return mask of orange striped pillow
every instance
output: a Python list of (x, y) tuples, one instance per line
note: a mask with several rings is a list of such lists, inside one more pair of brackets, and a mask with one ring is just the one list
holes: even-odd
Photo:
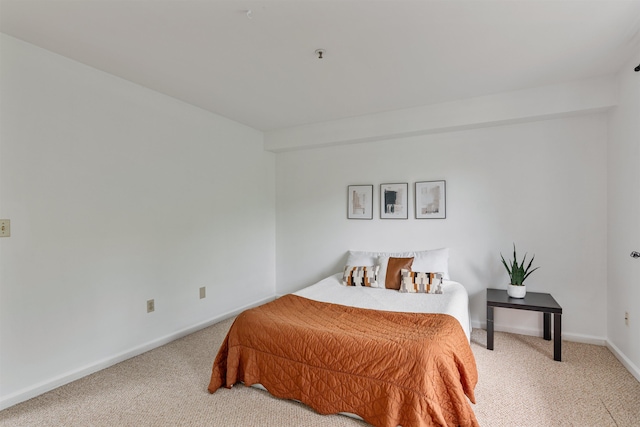
[(442, 289), (441, 285), (442, 281), (442, 273), (416, 272), (405, 269), (401, 269), (401, 285), (399, 291), (405, 293), (423, 293), (442, 294)]
[(378, 287), (378, 279), (379, 265), (374, 266), (346, 266), (343, 275), (343, 285), (348, 286)]

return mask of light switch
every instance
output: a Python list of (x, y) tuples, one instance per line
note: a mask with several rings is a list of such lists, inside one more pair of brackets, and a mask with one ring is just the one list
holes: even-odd
[(10, 220), (8, 219), (0, 219), (0, 237), (10, 237)]

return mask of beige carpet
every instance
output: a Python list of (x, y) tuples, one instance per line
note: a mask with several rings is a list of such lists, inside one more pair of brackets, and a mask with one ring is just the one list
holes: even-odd
[[(196, 333), (0, 412), (0, 426), (286, 426), (365, 426), (364, 422), (340, 415), (322, 416), (302, 404), (274, 398), (264, 391), (238, 385), (230, 390), (222, 389), (211, 395), (206, 390), (214, 357), (231, 323), (228, 319)], [(640, 384), (615, 358), (605, 347), (568, 342), (563, 342), (563, 362), (553, 362), (553, 344), (540, 338), (496, 332), (494, 352), (486, 350), (486, 331), (474, 330), (472, 334), (472, 347), (478, 364), (479, 382), (476, 388), (477, 403), (473, 407), (481, 426), (619, 426), (640, 426)]]

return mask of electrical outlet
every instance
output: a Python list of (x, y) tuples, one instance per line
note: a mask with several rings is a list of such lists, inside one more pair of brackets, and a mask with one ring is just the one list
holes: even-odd
[(10, 237), (10, 220), (8, 219), (0, 219), (0, 237)]
[(206, 287), (200, 287), (199, 290), (199, 298), (201, 299), (206, 298)]
[(151, 299), (147, 301), (147, 313), (149, 313), (154, 312), (155, 308), (154, 299)]
[(629, 313), (627, 312), (625, 312), (625, 325), (629, 326)]

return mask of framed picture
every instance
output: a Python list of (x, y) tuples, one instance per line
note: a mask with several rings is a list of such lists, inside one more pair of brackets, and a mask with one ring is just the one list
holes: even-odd
[(373, 185), (348, 185), (348, 210), (347, 215), (348, 219), (373, 219)]
[(446, 181), (437, 181), (415, 182), (415, 214), (416, 219), (442, 219), (446, 218)]
[(399, 183), (395, 184), (380, 184), (380, 219), (408, 219), (408, 183)]

